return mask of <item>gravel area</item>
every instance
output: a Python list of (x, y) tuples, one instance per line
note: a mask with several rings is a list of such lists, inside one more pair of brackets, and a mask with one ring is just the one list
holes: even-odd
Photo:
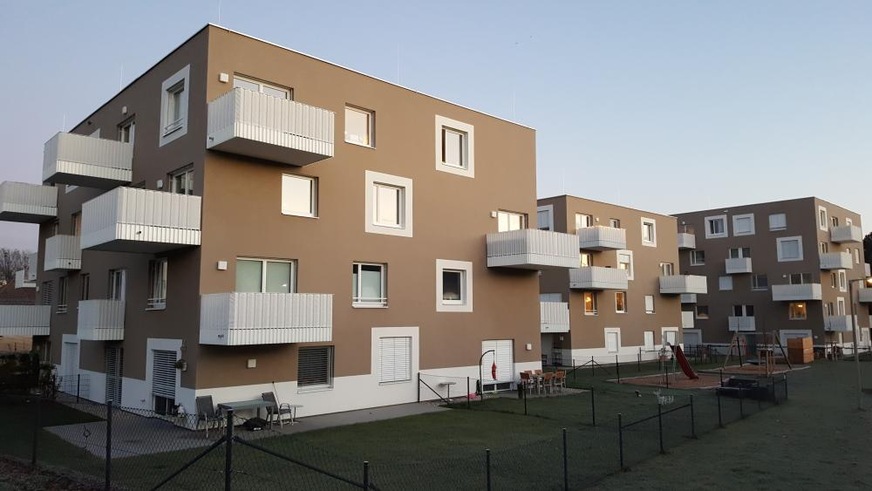
[(95, 482), (92, 478), (76, 475), (70, 471), (39, 466), (35, 469), (31, 468), (30, 463), (4, 456), (0, 456), (0, 490), (20, 490), (24, 491), (51, 490), (97, 491), (103, 489), (102, 484)]

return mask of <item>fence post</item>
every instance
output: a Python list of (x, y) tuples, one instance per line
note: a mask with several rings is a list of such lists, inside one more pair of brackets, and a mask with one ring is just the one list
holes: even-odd
[(718, 424), (719, 428), (723, 428), (724, 427), (722, 418), (721, 395), (720, 390), (716, 389), (717, 406), (718, 412)]
[(492, 490), (491, 473), (491, 453), (490, 449), (486, 449), (486, 489), (490, 491)]
[(620, 383), (620, 379), (619, 362), (619, 355), (616, 354), (615, 357), (615, 367), (617, 376), (617, 380), (619, 384)]
[(697, 437), (696, 433), (695, 432), (695, 424), (694, 401), (693, 396), (692, 394), (689, 396), (690, 400), (690, 405), (691, 427), (691, 434), (692, 438), (696, 439)]
[(619, 450), (619, 454), (620, 468), (622, 471), (625, 470), (624, 463), (623, 440), (623, 435), (622, 414), (618, 412), (618, 422)]
[(421, 376), (419, 371), (417, 374), (417, 402), (420, 403), (421, 401), (421, 392), (420, 388), (421, 382)]
[(637, 372), (641, 372), (642, 349), (641, 347), (640, 347), (638, 352), (637, 359)]
[(470, 377), (467, 377), (467, 385), (466, 383), (467, 388), (466, 392), (467, 394), (467, 409), (471, 409), (471, 400), (469, 396), (470, 392)]
[(81, 378), (81, 374), (77, 374), (76, 395), (76, 403), (80, 403), (80, 392)]
[(524, 406), (524, 415), (526, 416), (528, 415), (527, 398), (526, 394), (527, 392), (527, 387), (522, 385), (522, 394)]
[(563, 440), (563, 458), (564, 490), (567, 491), (569, 490), (568, 463), (568, 457), (567, 432), (566, 428), (562, 428)]
[(106, 432), (106, 443), (105, 466), (105, 475), (104, 490), (109, 491), (111, 488), (111, 471), (112, 449), (112, 432), (113, 410), (113, 400), (108, 400), (107, 405)]
[(591, 374), (592, 376), (595, 375), (595, 363), (594, 358), (595, 357), (591, 356)]
[(232, 462), (233, 458), (232, 453), (234, 433), (234, 418), (233, 411), (231, 408), (227, 413), (225, 441), (225, 491), (231, 491), (232, 487)]
[(594, 387), (590, 387), (591, 401), (591, 416), (592, 426), (596, 427), (595, 418), (595, 404)]
[(364, 466), (363, 488), (363, 489), (368, 490), (370, 487), (369, 466), (369, 462), (365, 460), (363, 464)]
[(38, 445), (38, 439), (41, 422), (41, 401), (42, 395), (36, 398), (36, 409), (34, 413), (33, 437), (32, 448), (31, 463), (32, 467), (35, 467), (37, 463)]
[(658, 401), (658, 428), (659, 438), (660, 452), (661, 454), (665, 453), (663, 438), (662, 414), (662, 406)]
[(577, 376), (576, 372), (577, 372), (574, 358), (572, 358), (572, 371), (573, 381), (575, 381), (577, 380)]

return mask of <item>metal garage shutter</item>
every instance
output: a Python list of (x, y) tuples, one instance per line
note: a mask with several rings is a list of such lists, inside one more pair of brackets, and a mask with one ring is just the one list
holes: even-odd
[[(489, 352), (482, 360), (482, 377), (485, 384), (497, 382), (512, 382), (514, 378), (513, 347), (513, 340), (487, 340), (482, 342), (482, 354), (491, 349), (495, 351), (495, 356)], [(496, 365), (496, 380), (492, 376), (492, 366), (495, 361)]]
[(122, 400), (122, 376), (123, 354), (122, 349), (117, 346), (111, 346), (105, 348), (106, 397), (106, 401), (113, 401), (114, 404), (120, 405)]
[(395, 382), (411, 380), (411, 337), (384, 337), (380, 339), (380, 382)]
[(175, 400), (176, 378), (177, 374), (175, 364), (177, 360), (175, 351), (171, 351), (153, 350), (153, 368), (152, 391), (153, 395)]

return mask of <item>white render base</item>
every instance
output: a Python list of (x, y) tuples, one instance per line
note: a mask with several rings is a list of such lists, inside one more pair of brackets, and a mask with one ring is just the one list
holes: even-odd
[[(641, 349), (641, 362), (657, 360), (662, 346), (657, 342), (653, 349), (638, 345), (632, 346), (621, 346), (618, 352), (609, 352), (606, 347), (581, 349), (563, 349), (563, 367), (590, 365), (591, 357), (597, 363), (605, 366), (613, 365), (616, 361), (621, 364), (628, 363), (636, 363), (639, 359)], [(679, 346), (683, 347), (683, 343), (679, 343)]]

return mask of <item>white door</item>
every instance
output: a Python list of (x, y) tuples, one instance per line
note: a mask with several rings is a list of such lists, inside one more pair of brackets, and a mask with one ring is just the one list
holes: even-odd
[(677, 344), (677, 331), (671, 330), (662, 330), (662, 343), (664, 347), (668, 344), (673, 346)]
[(554, 334), (541, 334), (541, 353), (542, 361), (543, 365), (548, 365), (552, 364), (552, 357), (554, 341)]
[[(514, 381), (513, 340), (487, 340), (482, 342), (482, 353), (492, 350), (494, 352), (485, 354), (482, 360), (482, 378), (485, 386), (496, 383), (508, 383)], [(496, 378), (494, 378), (492, 373), (494, 362), (496, 365)]]
[(654, 343), (654, 331), (644, 331), (644, 351), (649, 352), (655, 351)]
[(606, 348), (609, 353), (617, 353), (619, 350), (619, 333), (615, 331), (606, 331)]

